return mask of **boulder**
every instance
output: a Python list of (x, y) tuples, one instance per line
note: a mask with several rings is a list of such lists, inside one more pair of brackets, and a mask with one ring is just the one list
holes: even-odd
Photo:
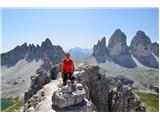
[[(25, 102), (21, 110), (22, 111), (27, 112), (31, 112), (36, 111), (38, 105), (43, 99), (44, 101), (45, 96), (44, 89), (39, 90), (36, 94), (34, 94), (31, 96), (29, 96), (29, 99), (25, 101)], [(28, 92), (28, 94), (30, 93), (32, 92)]]
[(58, 64), (56, 65), (55, 65), (51, 68), (50, 72), (50, 76), (52, 80), (55, 80), (57, 78), (58, 74), (60, 71), (60, 65)]
[(76, 89), (81, 90), (83, 90), (83, 85), (79, 83), (76, 84)]
[(131, 85), (135, 82), (134, 81), (124, 76), (120, 75), (119, 75), (115, 77), (114, 76), (114, 80), (116, 80), (116, 81), (120, 80), (120, 82), (124, 85)]
[(35, 112), (35, 109), (33, 107), (31, 107), (29, 108), (24, 112)]
[(53, 105), (59, 108), (63, 108), (78, 104), (79, 103), (81, 103), (86, 96), (86, 91), (83, 87), (83, 89), (76, 89), (76, 91), (70, 92), (69, 88), (68, 86), (64, 86), (66, 87), (62, 87), (64, 88), (54, 92), (52, 97), (52, 101)]
[(88, 99), (83, 99), (83, 101), (77, 104), (67, 107), (63, 108), (59, 108), (54, 106), (52, 106), (54, 110), (56, 110), (58, 112), (91, 112), (95, 111), (95, 107), (91, 101), (88, 101)]
[(34, 94), (32, 90), (30, 89), (28, 89), (24, 94), (24, 103), (26, 103), (33, 95)]
[(36, 74), (40, 74), (44, 73), (44, 69), (42, 68), (40, 68), (36, 70)]

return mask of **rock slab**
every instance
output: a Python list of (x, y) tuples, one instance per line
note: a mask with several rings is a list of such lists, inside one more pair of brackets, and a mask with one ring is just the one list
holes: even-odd
[(86, 92), (84, 88), (80, 90), (77, 90), (71, 93), (67, 93), (67, 91), (63, 92), (62, 91), (62, 90), (55, 91), (53, 94), (52, 99), (53, 105), (58, 107), (61, 108), (69, 107), (70, 106), (75, 105), (82, 102), (86, 95)]

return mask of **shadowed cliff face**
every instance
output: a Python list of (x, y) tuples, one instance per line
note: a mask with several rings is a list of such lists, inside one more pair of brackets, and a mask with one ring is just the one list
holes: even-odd
[(94, 51), (93, 52), (93, 56), (103, 56), (108, 55), (108, 51), (106, 47), (106, 39), (104, 36), (102, 39), (98, 41), (97, 45), (94, 45), (93, 49)]
[(158, 68), (159, 64), (156, 60), (156, 59), (152, 54), (153, 51), (155, 54), (155, 50), (153, 50), (158, 48), (156, 48), (157, 46), (156, 44), (155, 47), (153, 43), (153, 46), (150, 39), (143, 31), (138, 31), (134, 37), (131, 42), (130, 49), (131, 55), (132, 53), (134, 57), (142, 64), (148, 67)]
[(154, 54), (158, 57), (159, 57), (159, 44), (156, 42), (155, 42), (151, 44), (151, 49)]
[(35, 60), (38, 61), (40, 59), (44, 60), (45, 58), (49, 58), (53, 64), (55, 64), (60, 63), (58, 62), (64, 58), (64, 53), (63, 49), (59, 46), (52, 45), (51, 41), (47, 38), (44, 42), (43, 41), (40, 47), (39, 45), (35, 46), (34, 44), (28, 46), (27, 43), (24, 43), (23, 45), (15, 47), (14, 49), (9, 51), (10, 52), (4, 53), (2, 53), (1, 56), (1, 62), (2, 66), (8, 66), (6, 67), (14, 66), (18, 61), (22, 59), (26, 59), (27, 61), (31, 61)]

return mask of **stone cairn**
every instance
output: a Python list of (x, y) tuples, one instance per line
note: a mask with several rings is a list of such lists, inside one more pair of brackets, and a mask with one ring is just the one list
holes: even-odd
[(52, 100), (52, 104), (53, 102), (52, 106), (54, 110), (59, 111), (65, 111), (69, 112), (67, 111), (82, 112), (89, 112), (94, 111), (94, 106), (91, 101), (90, 102), (87, 98), (87, 90), (83, 85), (79, 83), (71, 84), (71, 82), (69, 79), (66, 86), (58, 85), (59, 89), (53, 93)]

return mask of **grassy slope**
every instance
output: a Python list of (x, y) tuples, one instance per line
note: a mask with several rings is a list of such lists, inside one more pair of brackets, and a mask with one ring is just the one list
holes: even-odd
[(153, 112), (158, 112), (159, 110), (159, 97), (160, 96), (149, 93), (136, 92), (137, 95), (140, 96), (141, 99), (145, 106), (147, 106), (148, 109)]

